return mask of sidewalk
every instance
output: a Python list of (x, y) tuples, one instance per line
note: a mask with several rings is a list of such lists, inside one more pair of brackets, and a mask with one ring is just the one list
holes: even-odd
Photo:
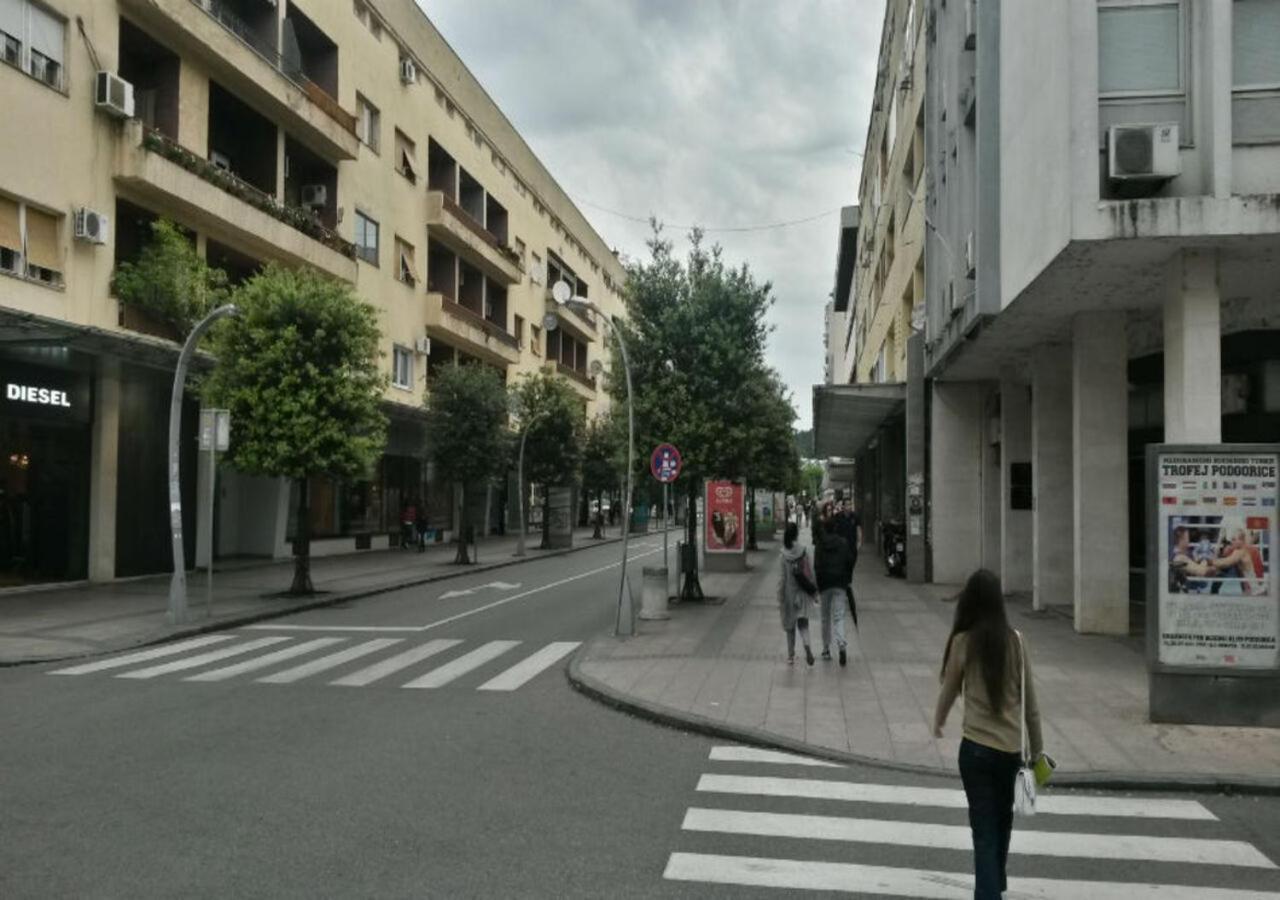
[[(788, 667), (776, 599), (777, 544), (762, 544), (762, 552), (749, 554), (752, 573), (717, 577), (716, 593), (731, 597), (724, 605), (672, 605), (670, 620), (639, 622), (634, 639), (599, 638), (587, 644), (572, 662), (569, 677), (582, 691), (639, 714), (719, 736), (842, 760), (870, 762), (919, 771), (955, 774), (963, 701), (952, 710), (943, 740), (930, 736), (940, 660), (953, 617), (955, 587), (911, 584), (885, 576), (873, 553), (862, 556), (855, 579), (861, 630), (851, 633), (848, 669), (820, 659), (810, 669), (801, 656)], [(1147, 722), (1147, 677), (1141, 639), (1077, 635), (1065, 612), (1034, 613), (1027, 602), (1012, 601), (1008, 614), (1032, 647), (1047, 750), (1060, 762), (1055, 783), (1134, 788), (1230, 787), (1280, 793), (1280, 730), (1160, 725)], [(821, 651), (820, 626), (811, 623), (815, 654)]]
[[(170, 575), (0, 595), (0, 666), (55, 660), (98, 654), (229, 627), (425, 583), (469, 575), (514, 564), (515, 536), (489, 538), (478, 543), (478, 565), (453, 565), (456, 545), (436, 543), (421, 553), (399, 549), (312, 558), (312, 580), (318, 594), (300, 598), (276, 596), (291, 585), (294, 561), (234, 561), (224, 571), (215, 564), (211, 618), (205, 614), (206, 577), (203, 572), (187, 573), (189, 622), (176, 627), (166, 621)], [(561, 555), (619, 540), (617, 527), (605, 530), (605, 541), (591, 540), (592, 528), (575, 530), (573, 550), (538, 550), (539, 534), (529, 535), (527, 560)]]

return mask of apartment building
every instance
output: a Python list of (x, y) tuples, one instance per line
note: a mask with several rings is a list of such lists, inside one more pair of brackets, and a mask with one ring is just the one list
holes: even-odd
[[(608, 313), (622, 313), (623, 267), (416, 4), (404, 0), (0, 0), (1, 80), (7, 126), (0, 130), (0, 417), (0, 585), (120, 577), (168, 569), (166, 445), (168, 399), (177, 345), (163, 327), (112, 297), (111, 276), (117, 263), (137, 257), (156, 218), (169, 218), (191, 234), (200, 255), (239, 282), (268, 260), (311, 266), (350, 283), (381, 315), (390, 435), (384, 456), (370, 479), (343, 483), (319, 478), (310, 488), (318, 553), (387, 546), (406, 498), (426, 497), (434, 527), (450, 530), (449, 485), (439, 484), (424, 462), (423, 391), (437, 367), (465, 360), (491, 366), (509, 381), (545, 368), (567, 379), (593, 414), (607, 402), (589, 364), (603, 358), (601, 323), (567, 312), (546, 330), (550, 284), (564, 279)], [(214, 533), (197, 526), (209, 479), (194, 451), (196, 402), (188, 399), (183, 432), (184, 510), (189, 561), (232, 555), (288, 556), (292, 527), (290, 486), (225, 470), (218, 474)]]
[(833, 334), (832, 372), (827, 385), (815, 388), (814, 408), (818, 456), (854, 460), (856, 502), (871, 535), (877, 535), (880, 522), (903, 519), (907, 512), (906, 443), (906, 389), (909, 339), (919, 329), (924, 307), (924, 182), (925, 4), (920, 0), (889, 0), (886, 6), (872, 108), (862, 160), (857, 205), (843, 209), (837, 239), (831, 322), (842, 326), (840, 334)]

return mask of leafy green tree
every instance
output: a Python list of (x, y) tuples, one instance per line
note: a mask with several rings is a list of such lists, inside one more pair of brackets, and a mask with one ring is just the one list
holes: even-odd
[(551, 487), (570, 485), (575, 482), (582, 461), (585, 426), (585, 407), (575, 391), (563, 378), (544, 371), (525, 375), (512, 390), (513, 408), (519, 427), (529, 426), (525, 439), (524, 470), (525, 483), (538, 483), (542, 488), (542, 549), (550, 546), (549, 504)]
[(380, 335), (376, 310), (356, 297), (348, 285), (313, 271), (270, 265), (233, 292), (241, 314), (216, 326), (213, 349), (218, 361), (201, 389), (207, 403), (230, 409), (233, 425), (228, 461), (244, 473), (290, 478), (297, 483), (299, 499), (294, 549), (295, 569), (290, 594), (314, 593), (310, 575), (310, 529), (309, 484), (312, 477), (354, 478), (369, 475), (385, 445), (387, 421), (380, 407), (386, 380), (379, 366)]
[(819, 463), (811, 461), (805, 463), (802, 470), (802, 482), (803, 488), (811, 498), (817, 498), (821, 493), (821, 487), (825, 474), (825, 468)]
[(136, 261), (121, 262), (114, 273), (113, 291), (121, 303), (141, 310), (171, 327), (183, 340), (197, 322), (227, 299), (229, 292), (227, 275), (224, 271), (210, 266), (199, 256), (192, 240), (170, 221), (160, 218), (151, 224), (151, 235)]
[(813, 429), (795, 430), (795, 442), (799, 457), (806, 459), (814, 458), (815, 454), (814, 433)]
[(589, 496), (594, 495), (596, 511), (593, 517), (593, 539), (603, 539), (603, 496), (605, 492), (612, 491), (618, 482), (619, 474), (626, 462), (619, 464), (617, 457), (617, 427), (607, 415), (600, 415), (587, 423), (583, 445), (582, 472), (583, 491)]
[(442, 367), (431, 376), (426, 397), (428, 452), (438, 475), (454, 485), (455, 515), (459, 537), (455, 562), (462, 564), (472, 563), (467, 547), (475, 542), (474, 525), (464, 521), (468, 491), (503, 472), (509, 455), (510, 439), (507, 429), (508, 407), (507, 388), (499, 374), (488, 366), (475, 363)]

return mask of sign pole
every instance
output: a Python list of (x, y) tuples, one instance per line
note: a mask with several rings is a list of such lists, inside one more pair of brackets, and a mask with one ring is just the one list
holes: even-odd
[(216, 494), (216, 468), (217, 446), (216, 439), (210, 444), (209, 461), (209, 486), (207, 520), (208, 527), (209, 553), (207, 569), (206, 598), (206, 617), (211, 618), (212, 614), (211, 609), (213, 590), (214, 548), (214, 509)]
[(668, 547), (668, 529), (669, 525), (668, 502), (668, 494), (669, 486), (667, 482), (663, 482), (663, 537), (664, 567), (669, 570)]

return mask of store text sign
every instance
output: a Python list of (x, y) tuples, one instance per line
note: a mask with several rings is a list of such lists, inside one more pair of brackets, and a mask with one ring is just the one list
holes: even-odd
[(70, 409), (72, 405), (66, 391), (12, 383), (7, 383), (5, 395), (7, 400), (47, 406), (60, 407)]

